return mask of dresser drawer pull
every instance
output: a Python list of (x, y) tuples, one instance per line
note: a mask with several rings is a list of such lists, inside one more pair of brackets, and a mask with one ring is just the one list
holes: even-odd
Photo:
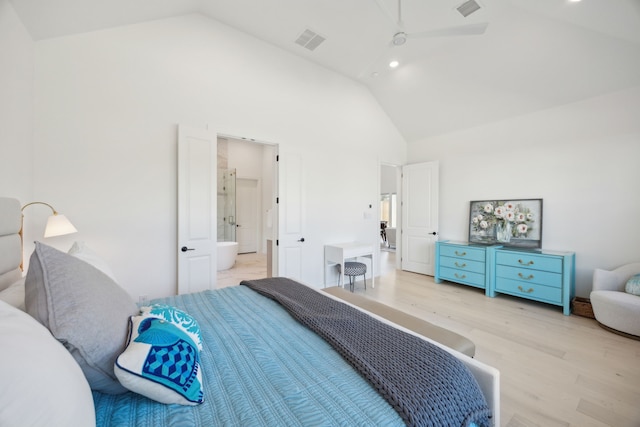
[(530, 280), (534, 278), (534, 275), (532, 274), (528, 275), (530, 276), (525, 277), (522, 273), (518, 273), (518, 276), (523, 279), (526, 280)]
[(527, 289), (529, 290), (525, 290), (522, 286), (518, 286), (518, 289), (522, 292), (527, 293), (531, 293), (535, 290), (532, 288)]
[(468, 254), (465, 252), (458, 252), (456, 249), (455, 254), (455, 255), (460, 256), (465, 256)]
[(522, 265), (533, 265), (534, 263), (534, 261), (531, 261), (525, 262), (521, 259), (519, 259), (518, 262)]
[(461, 279), (465, 279), (466, 277), (466, 275), (464, 274), (460, 275), (457, 273), (454, 274), (456, 278)]
[(466, 263), (458, 264), (460, 263), (456, 262), (454, 263), (456, 267), (461, 268), (463, 268), (467, 266)]

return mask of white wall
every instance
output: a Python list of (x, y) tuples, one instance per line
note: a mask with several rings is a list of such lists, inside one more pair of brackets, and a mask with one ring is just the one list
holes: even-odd
[(34, 44), (12, 7), (6, 0), (0, 0), (0, 56), (1, 60), (0, 71), (0, 196), (18, 198), (23, 204), (33, 200), (32, 162), (33, 89)]
[(408, 155), (412, 162), (440, 160), (440, 239), (467, 240), (469, 200), (521, 198), (543, 198), (543, 249), (576, 251), (577, 295), (588, 296), (591, 289), (591, 279), (594, 268), (612, 268), (628, 262), (640, 260), (640, 166), (640, 87), (468, 130), (409, 144)]
[(395, 166), (382, 164), (380, 172), (380, 194), (390, 194), (397, 193), (397, 167)]
[(80, 231), (73, 239), (81, 239), (106, 259), (125, 288), (133, 295), (161, 296), (176, 292), (176, 127), (179, 123), (203, 128), (212, 123), (226, 133), (279, 144), (280, 154), (300, 153), (305, 167), (306, 231), (304, 253), (303, 280), (315, 285), (321, 285), (323, 244), (331, 242), (375, 238), (378, 226), (376, 220), (363, 220), (364, 207), (378, 202), (378, 159), (398, 164), (405, 160), (406, 146), (400, 135), (369, 92), (359, 84), (198, 14), (178, 18), (36, 42), (35, 90), (34, 181), (36, 197), (57, 202)]

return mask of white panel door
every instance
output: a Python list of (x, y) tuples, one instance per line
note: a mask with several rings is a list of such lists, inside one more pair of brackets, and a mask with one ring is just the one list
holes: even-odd
[(434, 261), (435, 243), (437, 239), (438, 221), (438, 205), (439, 171), (438, 162), (429, 162), (403, 166), (402, 184), (402, 269), (408, 271), (430, 275), (434, 275)]
[(304, 245), (303, 176), (302, 158), (296, 154), (280, 155), (279, 196), (279, 208), (278, 256), (279, 275), (302, 281), (303, 249)]
[(245, 179), (237, 178), (236, 183), (236, 236), (238, 243), (238, 253), (248, 253), (257, 252), (258, 230), (258, 181), (255, 179)]
[(217, 151), (216, 136), (214, 132), (180, 126), (178, 134), (178, 273), (178, 294), (188, 293), (215, 288), (217, 270), (216, 265), (216, 211)]

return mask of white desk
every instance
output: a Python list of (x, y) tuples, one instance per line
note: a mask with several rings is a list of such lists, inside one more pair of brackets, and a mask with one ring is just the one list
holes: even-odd
[(341, 265), (339, 285), (344, 286), (344, 264), (347, 259), (359, 257), (367, 257), (371, 259), (371, 264), (368, 269), (371, 276), (372, 287), (375, 287), (374, 264), (374, 245), (372, 244), (359, 242), (348, 242), (336, 244), (325, 245), (324, 257), (325, 259), (324, 269), (325, 279), (325, 287), (327, 283), (327, 264), (339, 264)]

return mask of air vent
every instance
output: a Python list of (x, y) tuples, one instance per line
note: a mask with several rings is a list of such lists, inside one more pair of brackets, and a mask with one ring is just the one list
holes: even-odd
[(466, 17), (475, 12), (481, 8), (479, 4), (474, 0), (468, 0), (456, 8), (457, 9), (459, 13), (463, 15), (463, 17)]
[(295, 43), (311, 51), (315, 50), (320, 44), (326, 40), (324, 37), (309, 29), (305, 29), (295, 41)]

